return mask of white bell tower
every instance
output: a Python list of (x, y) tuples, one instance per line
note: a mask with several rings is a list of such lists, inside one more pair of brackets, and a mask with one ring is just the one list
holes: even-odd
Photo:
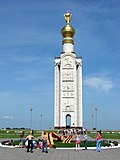
[(62, 28), (61, 33), (63, 38), (62, 41), (62, 52), (60, 56), (61, 57), (56, 57), (54, 61), (55, 63), (55, 76), (54, 83), (55, 81), (54, 88), (54, 128), (56, 129), (73, 127), (71, 128), (81, 128), (83, 127), (82, 116), (82, 59), (81, 57), (77, 58), (74, 49), (74, 39), (73, 39), (75, 32), (74, 28), (70, 25), (70, 22), (71, 14), (67, 12), (64, 16), (65, 16), (66, 24), (67, 25)]

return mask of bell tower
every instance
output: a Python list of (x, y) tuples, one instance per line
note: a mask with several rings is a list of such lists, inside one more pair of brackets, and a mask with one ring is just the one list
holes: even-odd
[(70, 25), (71, 15), (68, 11), (64, 16), (66, 21), (66, 25), (61, 29), (62, 39), (62, 52), (60, 56), (61, 57), (55, 57), (54, 63), (55, 63), (54, 69), (55, 73), (54, 84), (54, 128), (56, 129), (73, 127), (74, 128), (81, 128), (83, 127), (82, 116), (82, 58), (80, 57), (76, 57), (76, 54), (74, 50), (74, 36), (75, 32), (74, 28)]

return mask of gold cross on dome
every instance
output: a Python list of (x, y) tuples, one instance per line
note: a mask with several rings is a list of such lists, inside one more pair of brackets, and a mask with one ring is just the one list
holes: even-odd
[(73, 14), (71, 14), (68, 12), (65, 14), (64, 15), (66, 22), (66, 23), (70, 23), (70, 19), (72, 15)]

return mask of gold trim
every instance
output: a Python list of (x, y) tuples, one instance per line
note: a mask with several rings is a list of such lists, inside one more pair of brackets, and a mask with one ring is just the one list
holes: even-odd
[(66, 23), (70, 23), (70, 19), (72, 15), (73, 14), (71, 14), (68, 12), (65, 14), (64, 15), (66, 22)]
[(69, 43), (74, 44), (74, 42), (73, 38), (67, 37), (65, 38), (63, 38), (62, 43), (62, 45), (66, 43)]

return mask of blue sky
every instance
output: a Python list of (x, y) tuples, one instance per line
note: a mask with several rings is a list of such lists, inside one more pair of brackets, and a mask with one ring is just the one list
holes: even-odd
[(82, 55), (83, 61), (83, 116), (84, 126), (91, 129), (92, 125), (92, 113), (93, 115), (93, 128), (96, 124), (95, 116), (96, 118), (95, 108), (97, 108), (97, 129), (120, 129), (119, 123), (120, 121), (120, 70), (120, 10), (120, 0), (108, 0), (110, 1), (103, 0), (99, 1), (95, 0), (78, 0), (62, 0), (58, 1), (54, 0), (4, 0), (0, 0), (0, 128), (9, 127), (30, 127), (30, 121), (31, 117), (30, 108), (33, 107), (32, 116), (32, 128), (37, 129), (47, 129), (50, 124), (53, 128), (54, 98), (54, 57), (59, 56), (62, 50), (62, 41), (61, 30), (63, 26), (65, 26), (64, 14), (68, 11), (72, 13), (71, 24), (76, 31), (74, 38), (75, 44), (75, 51), (78, 57)]

